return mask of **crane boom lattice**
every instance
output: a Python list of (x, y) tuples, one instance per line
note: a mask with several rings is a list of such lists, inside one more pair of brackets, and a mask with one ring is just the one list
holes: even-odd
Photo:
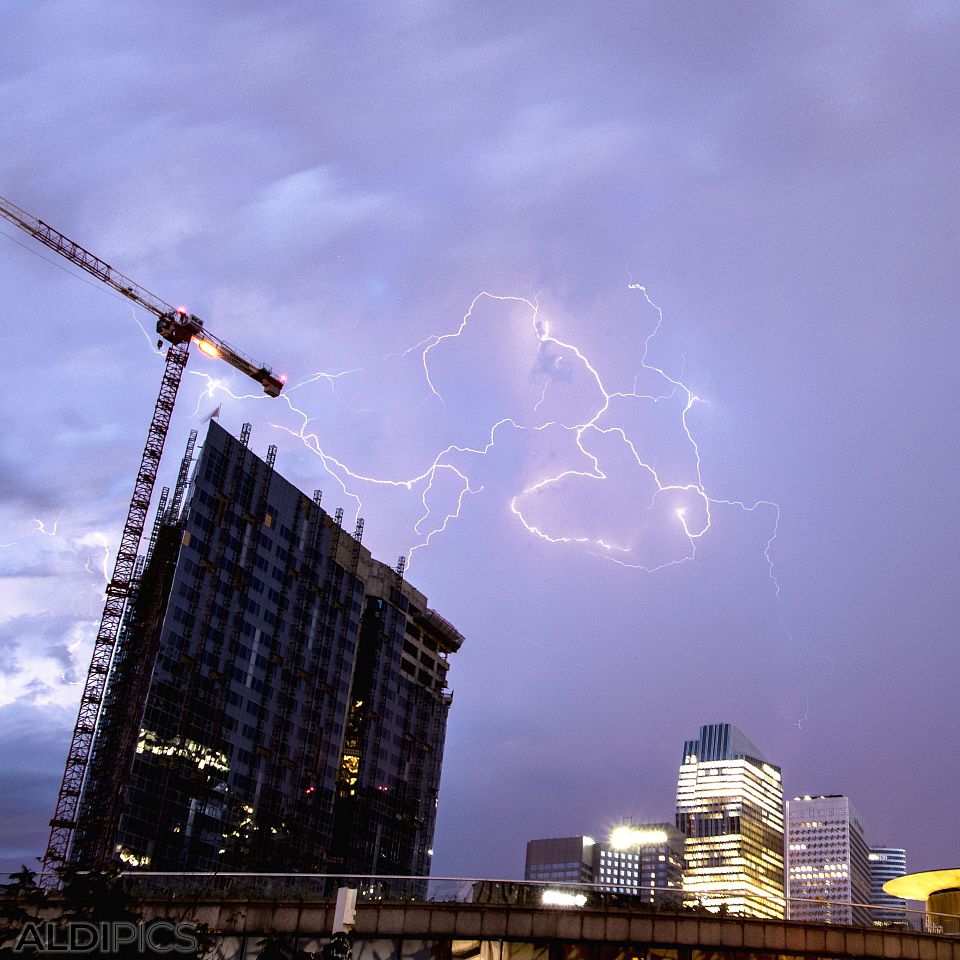
[(4, 198), (0, 198), (0, 214), (12, 223), (31, 235), (41, 243), (149, 311), (158, 317), (173, 313), (175, 308), (154, 295), (95, 255), (50, 226)]

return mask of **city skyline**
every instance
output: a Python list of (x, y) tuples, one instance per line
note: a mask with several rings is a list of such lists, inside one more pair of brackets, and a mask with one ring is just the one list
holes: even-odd
[[(687, 861), (684, 836), (672, 823), (636, 823), (628, 816), (606, 834), (528, 839), (522, 879), (551, 887), (573, 885), (634, 895), (647, 900), (706, 903), (711, 910), (723, 905), (734, 913), (762, 916), (778, 901), (786, 904), (785, 918), (799, 922), (894, 927), (909, 922), (906, 901), (885, 892), (883, 883), (906, 875), (906, 853), (904, 849), (869, 844), (864, 823), (850, 798), (837, 795), (803, 796), (783, 800), (782, 858), (784, 883), (781, 891), (770, 887), (761, 900), (749, 897), (741, 904), (742, 889), (754, 889), (751, 868), (760, 859), (733, 834), (761, 835), (755, 814), (743, 816), (744, 806), (759, 800), (758, 785), (741, 776), (736, 763), (719, 770), (717, 762), (725, 757), (740, 759), (759, 754), (759, 749), (729, 723), (703, 726), (699, 739), (686, 743), (678, 788), (678, 823), (698, 816), (704, 821), (720, 820), (719, 829), (691, 830), (706, 837), (706, 841), (688, 843), (691, 859)], [(701, 759), (708, 768), (703, 782), (695, 768)]]
[[(1, 192), (288, 376), (284, 397), (259, 399), (223, 366), (194, 355), (177, 406), (161, 481), (171, 483), (185, 438), (216, 410), (230, 433), (249, 420), (301, 489), (323, 488), (325, 506), (367, 519), (364, 540), (378, 557), (410, 556), (408, 577), (470, 640), (456, 661), (434, 865), (443, 873), (491, 876), (520, 869), (516, 852), (531, 835), (568, 836), (631, 811), (641, 821), (670, 820), (677, 745), (699, 724), (726, 719), (749, 731), (783, 770), (786, 795), (833, 791), (854, 797), (873, 834), (905, 847), (918, 871), (960, 861), (960, 836), (942, 836), (959, 775), (925, 748), (951, 723), (960, 667), (955, 646), (958, 506), (941, 485), (956, 472), (956, 416), (940, 397), (957, 352), (954, 152), (957, 10), (936, 1), (763, 9), (607, 2), (597, 14), (573, 4), (450, 10), (425, 0), (386, 10), (151, 5), (99, 15), (85, 3), (16, 4), (4, 37)], [(10, 371), (0, 395), (0, 737), (2, 744), (0, 860), (12, 869), (42, 853), (92, 639), (161, 368), (149, 317), (48, 261), (4, 226), (0, 270)], [(899, 775), (880, 785), (875, 771), (893, 766)]]

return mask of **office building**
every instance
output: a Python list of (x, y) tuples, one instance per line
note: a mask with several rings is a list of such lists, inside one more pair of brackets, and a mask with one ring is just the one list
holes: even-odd
[(790, 919), (812, 922), (870, 925), (871, 911), (865, 905), (870, 903), (869, 851), (862, 819), (848, 797), (836, 795), (796, 797), (786, 803), (786, 860), (788, 915)]
[(781, 772), (732, 723), (701, 726), (698, 738), (685, 742), (678, 779), (676, 825), (685, 837), (684, 899), (714, 910), (723, 908), (735, 915), (775, 918), (784, 917), (783, 804)]
[(581, 835), (573, 837), (538, 839), (529, 841), (526, 846), (526, 856), (524, 876), (525, 880), (534, 881), (578, 883), (592, 883), (594, 878), (593, 857), (595, 842), (591, 837)]
[(612, 831), (609, 840), (595, 845), (594, 870), (596, 881), (604, 891), (637, 894), (649, 903), (681, 905), (682, 900), (684, 853), (684, 837), (673, 825), (665, 823), (633, 824), (620, 825)]
[(525, 880), (549, 883), (592, 883), (601, 891), (637, 895), (647, 902), (662, 905), (670, 903), (680, 905), (682, 894), (684, 838), (671, 823), (651, 823), (647, 824), (624, 824), (614, 829), (607, 841), (597, 841), (588, 836), (533, 840), (527, 842)]
[(869, 851), (870, 901), (876, 908), (871, 913), (873, 924), (880, 926), (900, 925), (906, 922), (906, 900), (887, 893), (884, 889), (884, 883), (906, 875), (906, 854), (904, 849), (881, 846), (872, 846)]
[(128, 866), (161, 870), (232, 870), (427, 875), (429, 869), (447, 714), (452, 700), (446, 682), (449, 655), (457, 651), (463, 639), (396, 570), (376, 561), (361, 544), (362, 520), (352, 536), (341, 529), (342, 510), (333, 517), (274, 471), (275, 447), (265, 463), (247, 449), (248, 427), (239, 441), (211, 422), (182, 508), (161, 515), (135, 600), (129, 604), (119, 649), (137, 653), (116, 656), (96, 735), (71, 859), (78, 864), (97, 864), (99, 849)]

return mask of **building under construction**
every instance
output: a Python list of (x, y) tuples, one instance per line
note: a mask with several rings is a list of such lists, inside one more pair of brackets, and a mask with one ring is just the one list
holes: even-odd
[(449, 658), (464, 640), (403, 577), (402, 561), (395, 570), (375, 560), (361, 543), (362, 520), (352, 536), (341, 529), (342, 510), (333, 517), (274, 471), (275, 447), (264, 462), (248, 450), (249, 427), (238, 441), (212, 421), (187, 487), (186, 478), (193, 454), (190, 442), (175, 497), (161, 505), (146, 562), (127, 607), (94, 739), (69, 858), (78, 865), (95, 866), (113, 860), (153, 870), (231, 870), (428, 875), (450, 692), (445, 684)]

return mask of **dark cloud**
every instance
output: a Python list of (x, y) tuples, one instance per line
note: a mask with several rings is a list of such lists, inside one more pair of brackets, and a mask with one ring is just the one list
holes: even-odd
[(69, 739), (69, 729), (62, 715), (47, 708), (22, 705), (0, 707), (0, 727), (3, 731), (3, 761), (0, 765), (0, 806), (5, 814), (0, 819), (0, 874), (17, 870), (22, 864), (38, 871), (37, 858), (42, 855), (49, 831), (45, 821), (52, 813), (62, 772), (50, 759), (66, 751)]
[(16, 657), (18, 651), (28, 652), (31, 657), (49, 659), (60, 665), (65, 673), (72, 672), (74, 665), (73, 658), (69, 650), (70, 632), (76, 623), (76, 616), (50, 616), (46, 614), (35, 614), (9, 618), (0, 629), (0, 671), (14, 675), (21, 667), (18, 663), (15, 669), (11, 664), (11, 660)]
[(20, 464), (9, 462), (0, 462), (0, 495), (7, 504), (15, 505), (26, 513), (45, 513), (57, 507), (61, 502), (60, 491), (50, 478), (39, 476), (31, 477)]

